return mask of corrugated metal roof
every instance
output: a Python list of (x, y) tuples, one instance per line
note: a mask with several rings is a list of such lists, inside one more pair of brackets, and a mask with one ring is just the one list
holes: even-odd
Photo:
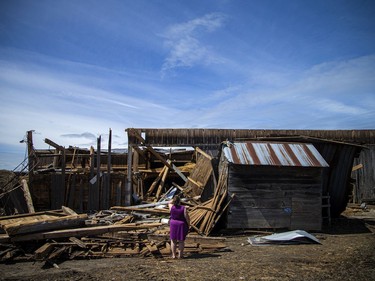
[(312, 144), (300, 143), (282, 143), (260, 142), (236, 142), (231, 144), (228, 146), (224, 146), (223, 151), (228, 161), (234, 164), (251, 165), (289, 166), (316, 167), (328, 167), (328, 164)]

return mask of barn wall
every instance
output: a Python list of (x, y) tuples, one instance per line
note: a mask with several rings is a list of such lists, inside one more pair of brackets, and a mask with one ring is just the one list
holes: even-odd
[(123, 173), (115, 173), (111, 174), (110, 183), (108, 186), (107, 182), (106, 173), (102, 174), (99, 189), (95, 184), (91, 185), (89, 181), (91, 177), (86, 173), (68, 174), (64, 175), (56, 173), (51, 173), (47, 174), (36, 174), (33, 178), (33, 184), (30, 188), (35, 209), (39, 211), (55, 209), (60, 209), (62, 205), (67, 206), (79, 212), (93, 210), (106, 209), (112, 206), (124, 204), (125, 196), (125, 189), (126, 175)]
[[(190, 129), (186, 128), (176, 129), (161, 129), (139, 128), (133, 129), (140, 133), (143, 132), (145, 137), (146, 142), (155, 146), (183, 146), (192, 145), (206, 147), (212, 147), (217, 150), (221, 142), (226, 140), (235, 141), (235, 140), (240, 141), (251, 138), (293, 136), (306, 136), (358, 144), (375, 144), (375, 130), (262, 130), (240, 129)], [(129, 144), (138, 144), (139, 142), (134, 136), (128, 135)]]
[(229, 165), (228, 186), (229, 193), (236, 193), (235, 199), (230, 206), (228, 217), (227, 228), (231, 229), (244, 228), (281, 228), (315, 230), (320, 230), (322, 222), (321, 220), (322, 172), (322, 168), (284, 167), (233, 165)]
[(354, 160), (354, 165), (362, 164), (363, 167), (353, 172), (352, 176), (355, 180), (354, 191), (355, 203), (362, 203), (362, 201), (372, 200), (373, 202), (375, 199), (375, 168), (373, 162), (375, 158), (375, 145), (369, 145), (367, 149), (362, 150), (358, 158)]

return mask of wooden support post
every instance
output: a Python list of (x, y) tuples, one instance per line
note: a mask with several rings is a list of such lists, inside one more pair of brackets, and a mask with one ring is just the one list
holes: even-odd
[(90, 150), (90, 179), (88, 184), (89, 184), (88, 204), (88, 209), (90, 210), (94, 210), (94, 192), (95, 184), (91, 183), (91, 181), (94, 177), (95, 169), (95, 163), (94, 159), (95, 155), (94, 149), (91, 145)]
[(61, 152), (57, 149), (55, 149), (55, 155), (53, 161), (53, 168), (56, 168), (54, 169), (58, 168), (59, 160), (59, 158), (62, 156), (56, 154), (61, 154)]
[(72, 158), (71, 163), (71, 168), (75, 168), (75, 160), (77, 148), (75, 147), (74, 149)]
[[(138, 168), (139, 157), (137, 149), (133, 151), (132, 160), (132, 165), (133, 175), (137, 175), (139, 169)], [(139, 196), (141, 194), (140, 189), (140, 184), (139, 177), (137, 177), (137, 182), (136, 186), (133, 187), (133, 193), (137, 194)]]
[(122, 181), (119, 181), (119, 182), (116, 187), (116, 205), (119, 206), (121, 205), (121, 199)]
[(101, 137), (100, 135), (97, 139), (97, 165), (95, 189), (95, 209), (98, 210), (100, 206), (100, 190), (101, 184), (100, 186), (101, 178)]
[(109, 132), (108, 147), (108, 157), (107, 168), (107, 172), (110, 173), (112, 169), (111, 160), (111, 149), (112, 135), (112, 131), (110, 128)]
[[(66, 175), (66, 156), (65, 149), (63, 146), (62, 153), (62, 162), (61, 173), (62, 173), (61, 177), (62, 185), (62, 189), (60, 195), (61, 193), (62, 202), (63, 202), (67, 192), (66, 187), (67, 187), (65, 179)], [(69, 186), (69, 183), (68, 184)]]
[(164, 166), (157, 177), (153, 182), (150, 187), (146, 195), (146, 197), (150, 196), (159, 182), (164, 173), (164, 172), (167, 167), (165, 166)]
[(111, 172), (112, 168), (111, 159), (111, 149), (112, 143), (111, 145), (112, 139), (112, 131), (113, 130), (109, 129), (108, 148), (107, 170), (106, 185), (107, 189), (106, 190), (106, 195), (104, 199), (106, 202), (106, 209), (108, 209), (110, 205), (112, 191), (111, 180)]
[(35, 156), (33, 144), (33, 139), (32, 130), (28, 131), (27, 132), (27, 136), (28, 154), (28, 170), (29, 184), (30, 188), (32, 188), (33, 176), (35, 161)]
[(35, 212), (32, 199), (31, 196), (28, 186), (27, 181), (24, 179), (22, 179), (21, 184), (22, 182), (22, 187), (24, 194), (24, 195), (27, 205), (29, 213), (35, 213)]
[(158, 152), (153, 149), (151, 145), (147, 144), (145, 140), (143, 139), (141, 135), (140, 135), (133, 129), (129, 129), (128, 134), (130, 130), (131, 135), (132, 134), (144, 145), (147, 150), (165, 165), (170, 169), (175, 171), (186, 183), (187, 179), (177, 167), (170, 162), (172, 161), (168, 161), (161, 156)]
[(127, 169), (127, 183), (125, 189), (125, 206), (130, 206), (131, 204), (132, 186), (132, 146), (130, 145), (128, 145), (128, 150)]
[(169, 168), (167, 166), (166, 168), (163, 175), (158, 188), (155, 198), (155, 200), (158, 200), (159, 199), (163, 188), (165, 183), (166, 178), (169, 172)]

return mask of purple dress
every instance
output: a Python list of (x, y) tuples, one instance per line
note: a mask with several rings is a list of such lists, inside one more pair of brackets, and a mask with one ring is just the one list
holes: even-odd
[(183, 241), (185, 240), (188, 233), (188, 225), (185, 218), (184, 213), (185, 207), (180, 205), (178, 206), (174, 206), (174, 204), (171, 208), (170, 213), (170, 239), (172, 240), (176, 240)]

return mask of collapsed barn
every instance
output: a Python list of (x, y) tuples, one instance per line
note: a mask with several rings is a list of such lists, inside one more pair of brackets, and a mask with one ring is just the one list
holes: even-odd
[[(213, 198), (220, 178), (218, 163), (222, 143), (252, 141), (310, 144), (319, 152), (328, 166), (320, 170), (317, 185), (321, 186), (320, 194), (329, 196), (330, 212), (332, 216), (338, 216), (345, 208), (349, 200), (360, 202), (364, 199), (369, 200), (375, 198), (374, 183), (373, 154), (375, 141), (374, 130), (354, 130), (332, 131), (310, 130), (241, 130), (219, 129), (138, 129), (130, 128), (126, 130), (128, 138), (128, 149), (124, 151), (111, 150), (111, 141), (108, 141), (108, 148), (102, 149), (100, 136), (96, 148), (86, 149), (71, 147), (65, 148), (48, 139), (44, 140), (51, 149), (34, 149), (32, 139), (32, 131), (28, 132), (28, 166), (29, 170), (24, 183), (30, 191), (34, 209), (39, 211), (57, 209), (66, 206), (80, 212), (84, 212), (109, 209), (114, 206), (130, 206), (145, 202), (154, 202), (160, 200), (174, 186), (189, 197), (200, 196), (203, 203)], [(27, 204), (15, 206), (12, 202), (17, 200), (7, 199), (5, 205), (3, 196), (2, 207), (10, 214), (16, 210), (18, 213), (27, 212)], [(224, 198), (221, 206), (227, 206), (225, 214), (230, 213), (234, 207), (226, 205), (228, 198)], [(261, 224), (253, 224), (249, 221), (242, 226), (259, 228)], [(288, 180), (293, 181), (298, 171), (289, 172)], [(235, 226), (229, 215), (227, 226)], [(231, 182), (226, 177), (225, 183), (231, 190)], [(272, 173), (273, 181), (277, 181), (278, 174)], [(291, 228), (296, 228), (294, 224), (282, 225)], [(254, 165), (247, 168), (254, 171)], [(200, 163), (198, 168), (194, 169), (198, 162)], [(357, 167), (353, 170), (353, 161)], [(318, 228), (315, 222), (312, 228)], [(253, 179), (249, 179), (250, 187)], [(273, 227), (278, 225), (262, 225)], [(360, 163), (360, 159), (366, 160)], [(240, 200), (242, 195), (238, 194)]]

